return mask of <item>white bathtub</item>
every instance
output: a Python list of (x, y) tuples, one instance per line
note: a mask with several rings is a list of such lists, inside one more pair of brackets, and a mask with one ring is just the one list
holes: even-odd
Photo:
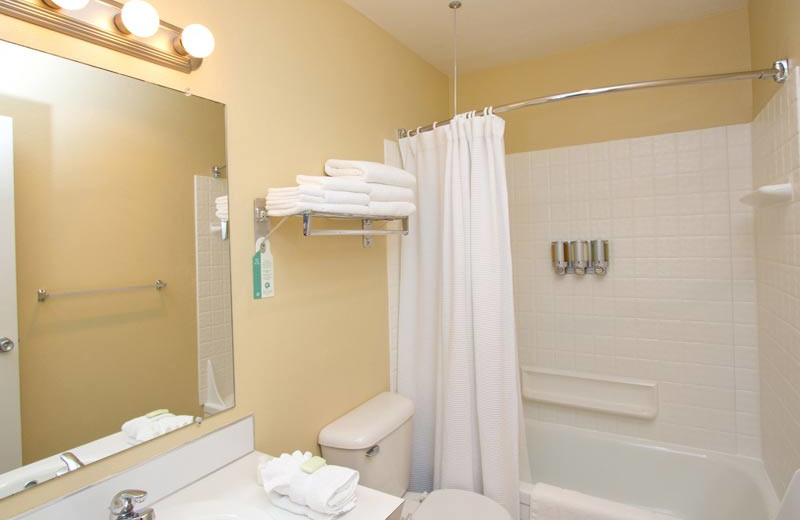
[[(757, 460), (698, 450), (529, 420), (526, 425), (527, 442), (534, 482), (542, 482), (599, 497), (673, 515), (682, 520), (773, 520), (777, 511), (778, 501), (767, 477), (762, 463)], [(530, 497), (533, 483), (521, 483), (521, 519), (529, 520)]]

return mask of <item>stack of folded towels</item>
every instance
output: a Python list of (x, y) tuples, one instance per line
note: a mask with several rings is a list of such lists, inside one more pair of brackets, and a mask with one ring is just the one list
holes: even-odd
[(132, 445), (136, 445), (189, 425), (195, 420), (192, 416), (184, 415), (177, 416), (164, 409), (159, 409), (142, 416), (130, 420), (122, 425), (121, 430), (126, 435), (126, 441)]
[(259, 465), (258, 472), (259, 482), (267, 493), (272, 504), (295, 514), (303, 515), (314, 520), (331, 520), (353, 509), (356, 504), (356, 490), (360, 474), (352, 469), (326, 464), (321, 457), (312, 457), (311, 453), (296, 451), (290, 455), (284, 454)]
[(271, 188), (268, 193), (266, 207), (270, 216), (286, 216), (312, 211), (327, 213), (360, 216), (405, 217), (416, 212), (414, 188), (417, 181), (412, 174), (401, 169), (377, 163), (361, 161), (328, 160), (325, 165), (326, 176), (316, 176), (300, 175), (296, 177), (297, 186), (282, 188)]
[(222, 196), (215, 199), (216, 209), (215, 215), (219, 220), (226, 223), (229, 219), (228, 200), (228, 196)]

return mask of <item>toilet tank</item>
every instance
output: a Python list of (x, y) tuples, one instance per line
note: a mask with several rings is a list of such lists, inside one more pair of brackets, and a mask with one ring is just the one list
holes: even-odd
[(408, 399), (395, 393), (383, 392), (325, 427), (318, 435), (323, 457), (329, 464), (347, 467), (357, 470), (360, 474), (359, 484), (397, 496), (401, 496), (407, 492), (410, 474), (412, 422), (414, 403)]

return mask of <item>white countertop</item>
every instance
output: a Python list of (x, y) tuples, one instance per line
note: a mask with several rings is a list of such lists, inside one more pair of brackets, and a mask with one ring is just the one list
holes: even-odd
[[(234, 505), (230, 513), (244, 518), (284, 520), (302, 520), (307, 518), (287, 512), (272, 505), (262, 487), (258, 485), (256, 473), (259, 461), (271, 457), (259, 452), (252, 453), (218, 470), (160, 501), (153, 504), (158, 520), (169, 520), (196, 517), (205, 514), (219, 518), (223, 516), (223, 510), (229, 503)], [(397, 519), (403, 502), (400, 498), (360, 486), (357, 490), (357, 505), (353, 510), (338, 518), (342, 520), (384, 520), (391, 517), (397, 511)]]

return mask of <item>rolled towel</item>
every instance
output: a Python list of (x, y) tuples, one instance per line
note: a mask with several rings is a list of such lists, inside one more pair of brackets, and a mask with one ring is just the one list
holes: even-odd
[(416, 185), (416, 178), (410, 173), (402, 169), (378, 163), (363, 161), (355, 161), (331, 159), (325, 162), (325, 173), (334, 177), (358, 177), (362, 178), (369, 183), (374, 183), (411, 188)]
[(310, 211), (340, 215), (371, 216), (371, 211), (370, 206), (366, 205), (344, 204), (311, 203), (305, 202), (298, 202), (298, 203), (278, 209), (267, 209), (268, 215), (276, 217), (296, 215)]
[(579, 518), (583, 520), (677, 520), (676, 517), (661, 514), (640, 508), (599, 498), (541, 483), (537, 483), (533, 489), (530, 506), (531, 514), (531, 520), (562, 520), (566, 518)]
[(391, 217), (406, 217), (416, 212), (416, 207), (413, 203), (407, 202), (370, 202), (369, 207), (369, 213), (374, 216)]
[(362, 177), (336, 177), (297, 175), (295, 180), (299, 185), (322, 186), (325, 190), (334, 191), (344, 191), (369, 194), (371, 190)]
[(370, 188), (370, 200), (374, 202), (407, 202), (414, 203), (416, 198), (414, 190), (409, 188), (372, 183), (366, 183)]
[(215, 202), (218, 205), (223, 205), (227, 206), (228, 204), (228, 196), (227, 195), (225, 196), (216, 197)]

